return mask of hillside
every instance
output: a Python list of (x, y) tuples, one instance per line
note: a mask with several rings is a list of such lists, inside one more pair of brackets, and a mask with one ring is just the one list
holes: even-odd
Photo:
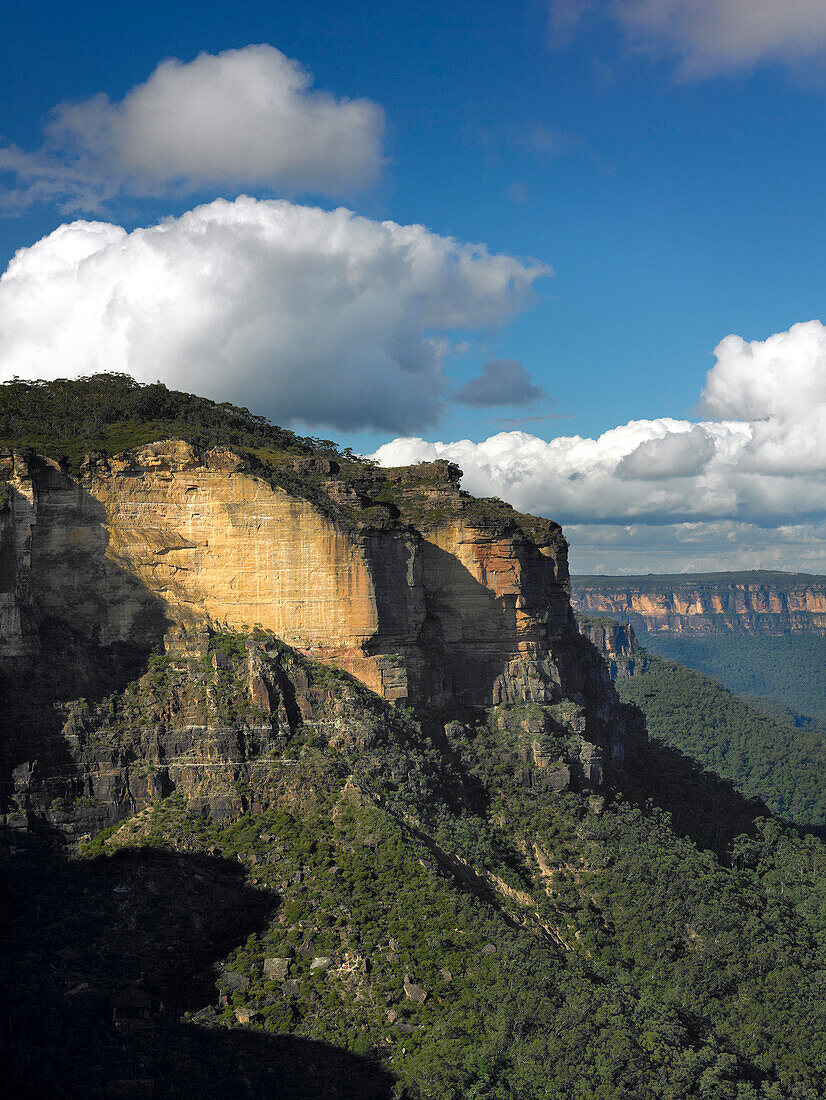
[[(187, 435), (186, 416), (160, 424), (143, 386), (109, 378), (19, 389), (5, 444), (7, 500), (0, 517), (0, 729), (3, 811), (0, 862), (6, 936), (0, 1041), (7, 1056), (7, 1087), (18, 1097), (321, 1097), (438, 1100), (674, 1098), (814, 1100), (826, 1091), (826, 848), (814, 837), (800, 835), (679, 750), (647, 736), (640, 710), (621, 701), (598, 649), (577, 631), (569, 601), (567, 546), (557, 525), (460, 492), (458, 470), (445, 463), (381, 472), (324, 444), (289, 437), (278, 457), (255, 455), (279, 430), (234, 409), (224, 435), (221, 407), (181, 394), (160, 398), (220, 422), (204, 439)], [(640, 672), (630, 635), (602, 626), (617, 667)], [(27, 437), (52, 387), (58, 404), (39, 448)], [(95, 395), (100, 386), (126, 396), (129, 416)], [(112, 442), (127, 421), (138, 435), (120, 452)]]
[(737, 696), (714, 679), (653, 654), (641, 645), (631, 624), (577, 616), (578, 627), (604, 657), (621, 699), (642, 711), (650, 735), (680, 750), (709, 770), (734, 782), (745, 796), (762, 800), (773, 812), (799, 825), (823, 831), (826, 826), (826, 807), (822, 779), (826, 765), (826, 728), (818, 721), (796, 713), (768, 698)]
[[(156, 790), (141, 809), (83, 843), (80, 856), (46, 874), (37, 854), (11, 860), (12, 943), (3, 971), (13, 1026), (6, 1040), (23, 1089), (33, 1081), (50, 1095), (76, 1095), (66, 1074), (82, 1074), (84, 1095), (111, 1095), (111, 1082), (152, 1080), (154, 1095), (221, 1095), (240, 1059), (245, 1068), (240, 1096), (279, 1086), (286, 1095), (453, 1097), (566, 1097), (578, 1091), (597, 1096), (817, 1096), (824, 1086), (822, 979), (826, 974), (826, 870), (823, 847), (769, 822), (750, 826), (749, 810), (731, 791), (645, 740), (632, 744), (627, 776), (618, 773), (599, 795), (573, 789), (567, 736), (541, 707), (504, 705), (430, 731), (358, 686), (260, 636), (215, 635), (204, 657), (173, 652), (123, 693), (69, 708), (68, 721), (86, 780), (128, 761)], [(276, 679), (286, 701), (293, 686), (299, 713), (274, 703), (268, 741), (249, 684), (249, 653), (260, 654), (262, 680)], [(735, 840), (731, 865), (680, 833), (719, 837), (740, 814), (751, 835)], [(91, 821), (100, 808), (84, 794), (53, 809), (53, 829)], [(111, 1028), (106, 1019), (144, 1004), (148, 1026)], [(204, 732), (179, 761), (169, 751), (193, 719)], [(302, 1048), (316, 1084), (295, 1064)], [(678, 829), (657, 806), (670, 798)], [(216, 767), (199, 769), (198, 752)]]
[(647, 649), (661, 657), (683, 664), (717, 680), (735, 694), (766, 698), (803, 715), (826, 721), (826, 638), (811, 634), (792, 634), (779, 637), (711, 636), (700, 637), (660, 633), (653, 635), (640, 631), (640, 640)]
[(773, 812), (800, 825), (826, 828), (826, 795), (822, 781), (826, 770), (826, 730), (814, 723), (806, 728), (779, 721), (725, 689), (715, 680), (670, 661), (652, 656), (645, 673), (618, 681), (618, 691), (622, 701), (638, 705), (644, 713), (649, 734), (682, 751), (716, 773), (735, 782), (747, 797), (762, 799)]
[(735, 573), (721, 573), (614, 577), (572, 577), (572, 603), (579, 616), (601, 617), (632, 624), (645, 650), (698, 671), (718, 681), (738, 695), (766, 697), (801, 714), (826, 721), (826, 615), (826, 578), (815, 575), (761, 571), (746, 571)]

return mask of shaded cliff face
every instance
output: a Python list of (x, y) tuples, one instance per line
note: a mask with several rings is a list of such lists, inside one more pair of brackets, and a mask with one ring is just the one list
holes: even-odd
[(612, 680), (623, 679), (643, 673), (650, 663), (648, 652), (638, 643), (633, 627), (628, 623), (621, 623), (615, 620), (599, 618), (591, 618), (578, 614), (576, 620), (581, 634), (593, 645), (605, 662), (609, 670)]
[[(314, 470), (316, 500), (293, 494), (255, 475), (234, 452), (216, 447), (202, 454), (183, 441), (169, 440), (114, 457), (90, 456), (75, 479), (51, 460), (7, 454), (0, 459), (0, 474), (8, 483), (10, 500), (3, 514), (0, 565), (0, 657), (25, 658), (38, 654), (45, 622), (62, 621), (81, 639), (103, 648), (140, 639), (150, 647), (180, 628), (220, 624), (239, 629), (259, 625), (307, 655), (345, 669), (385, 698), (416, 703), (487, 705), (521, 699), (553, 703), (565, 695), (561, 672), (573, 634), (568, 595), (567, 548), (557, 525), (473, 500), (458, 490), (459, 469), (440, 463), (385, 474), (364, 468), (361, 485)], [(375, 502), (373, 478), (386, 499)]]
[(576, 613), (587, 616), (609, 616), (651, 632), (679, 632), (701, 634), (730, 634), (775, 635), (804, 632), (826, 635), (826, 578), (813, 575), (755, 572), (639, 577), (575, 577), (572, 584), (572, 603)]
[[(630, 717), (618, 704), (605, 667), (581, 639), (577, 648), (577, 696), (544, 707), (535, 703), (505, 704), (483, 711), (463, 711), (464, 722), (430, 713), (417, 722), (409, 712), (395, 709), (345, 674), (309, 660), (260, 629), (248, 635), (198, 630), (167, 636), (166, 653), (152, 655), (145, 675), (98, 701), (74, 700), (59, 706), (60, 726), (52, 745), (10, 769), (11, 814), (33, 815), (72, 841), (91, 834), (174, 793), (185, 798), (190, 810), (220, 822), (286, 805), (303, 813), (312, 811), (328, 781), (326, 753), (337, 757), (336, 783), (349, 773), (375, 778), (389, 792), (413, 777), (434, 787), (424, 802), (438, 794), (468, 808), (474, 801), (473, 783), (452, 774), (442, 753), (450, 741), (485, 723), (495, 732), (496, 750), (528, 789), (560, 791), (598, 787), (611, 756), (621, 761)], [(294, 781), (297, 761), (320, 748), (319, 771), (310, 785)]]

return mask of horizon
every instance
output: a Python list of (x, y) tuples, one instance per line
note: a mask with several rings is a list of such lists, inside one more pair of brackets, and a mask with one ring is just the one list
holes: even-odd
[(396, 12), (362, 1), (342, 15), (330, 2), (205, 11), (186, 0), (165, 7), (162, 21), (91, 2), (81, 14), (37, 0), (8, 18), (0, 86), (0, 378), (75, 376), (106, 368), (239, 404), (302, 434), (330, 436), (389, 465), (444, 456), (463, 467), (465, 489), (562, 522), (579, 573), (614, 576), (774, 568), (789, 572), (826, 572), (826, 350), (822, 265), (826, 26), (826, 9), (813, 2), (750, 24), (741, 0), (696, 15), (667, 0), (643, 6), (540, 0), (521, 6), (414, 3)]

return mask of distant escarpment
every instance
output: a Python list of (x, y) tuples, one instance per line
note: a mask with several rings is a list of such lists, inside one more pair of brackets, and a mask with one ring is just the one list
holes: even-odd
[(577, 613), (586, 616), (608, 616), (652, 633), (779, 635), (791, 633), (812, 633), (826, 636), (826, 576), (765, 571), (745, 571), (701, 574), (630, 576), (626, 577), (580, 576), (572, 578), (572, 603)]

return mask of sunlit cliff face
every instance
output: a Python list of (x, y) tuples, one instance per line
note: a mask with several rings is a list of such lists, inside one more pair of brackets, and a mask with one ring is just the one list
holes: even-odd
[(619, 578), (584, 578), (576, 583), (572, 599), (575, 610), (588, 615), (604, 615), (631, 621), (647, 630), (702, 634), (719, 633), (780, 634), (791, 632), (826, 633), (826, 583), (814, 579), (755, 576), (754, 580), (728, 578), (722, 574), (719, 580), (669, 581), (637, 583), (631, 578), (626, 582)]
[(444, 702), (452, 698), (475, 705), (519, 699), (556, 700), (561, 675), (551, 651), (572, 633), (565, 544), (555, 524), (536, 520), (531, 537), (515, 522), (464, 516), (455, 470), (434, 488), (441, 503), (434, 526), (420, 531), (397, 521), (380, 528), (334, 521), (309, 501), (252, 476), (233, 453), (216, 447), (202, 456), (182, 441), (167, 441), (111, 459), (92, 459), (77, 482), (48, 460), (5, 459), (13, 497), (5, 526), (5, 652), (22, 655), (37, 645), (37, 622), (44, 617), (72, 618), (72, 628), (103, 646), (208, 623), (246, 629), (259, 625), (306, 654), (341, 667), (388, 699)]

